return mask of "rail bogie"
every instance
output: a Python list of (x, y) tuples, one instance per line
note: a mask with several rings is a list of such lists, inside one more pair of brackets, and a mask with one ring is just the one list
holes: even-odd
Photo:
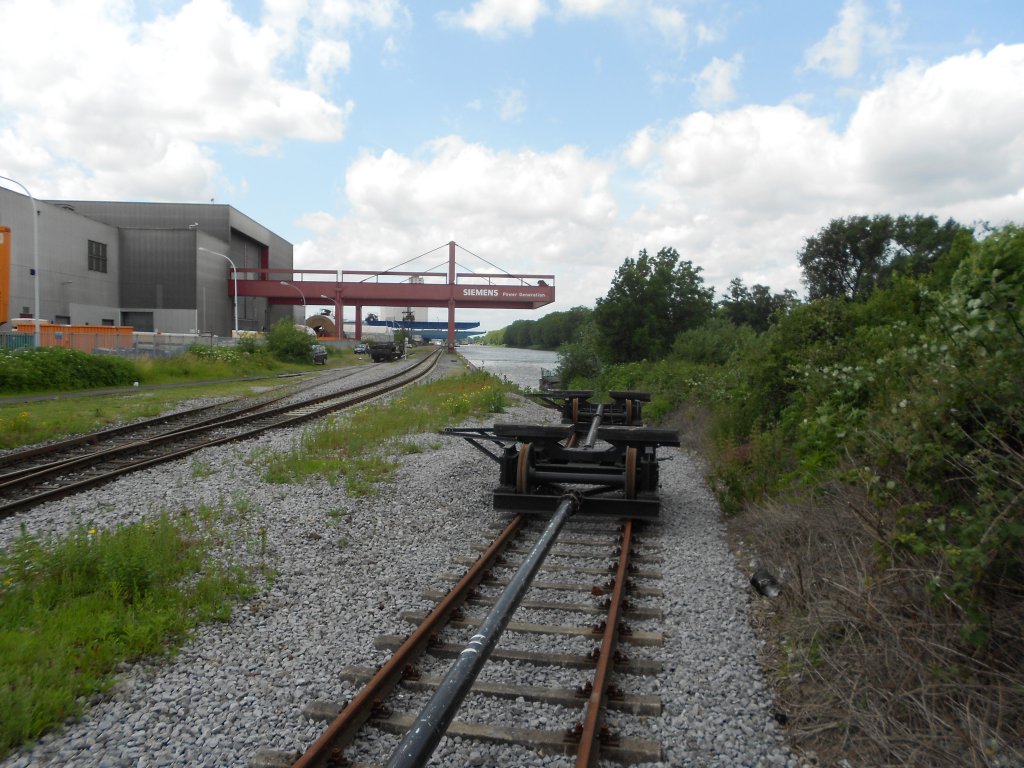
[[(579, 513), (643, 519), (657, 518), (660, 509), (657, 449), (662, 446), (679, 446), (677, 431), (644, 426), (642, 419), (642, 403), (650, 401), (648, 393), (625, 391), (611, 392), (612, 404), (591, 403), (592, 390), (540, 392), (535, 395), (540, 401), (562, 413), (562, 425), (520, 424), (496, 424), (490, 429), (452, 429), (445, 432), (465, 438), (499, 464), (499, 484), (493, 493), (493, 508), (528, 514), (552, 514), (567, 493), (579, 495)], [(498, 446), (498, 450), (488, 447), (485, 442)]]

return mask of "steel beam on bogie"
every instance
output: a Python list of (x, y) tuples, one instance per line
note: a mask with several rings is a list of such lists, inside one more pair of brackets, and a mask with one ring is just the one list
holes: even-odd
[(491, 610), (427, 704), (388, 760), (386, 768), (418, 768), (425, 765), (500, 638), (565, 523), (578, 509), (578, 499), (572, 495), (565, 495), (561, 500), (547, 527)]
[(632, 447), (639, 448), (646, 447), (669, 446), (676, 447), (680, 445), (679, 431), (641, 426), (608, 425), (598, 429), (598, 439), (619, 447)]

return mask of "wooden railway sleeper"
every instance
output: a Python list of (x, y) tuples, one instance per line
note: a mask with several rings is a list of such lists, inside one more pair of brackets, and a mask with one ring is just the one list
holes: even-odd
[(402, 680), (417, 680), (421, 679), (422, 675), (420, 668), (413, 664), (409, 663), (404, 666), (402, 672)]
[(331, 751), (327, 761), (327, 766), (330, 768), (347, 768), (351, 765), (351, 761), (343, 755), (343, 750), (339, 748), (334, 748)]

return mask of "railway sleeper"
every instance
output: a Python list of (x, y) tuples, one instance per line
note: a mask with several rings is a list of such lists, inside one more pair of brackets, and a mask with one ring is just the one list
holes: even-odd
[[(516, 685), (476, 680), (471, 689), (473, 693), (505, 699), (522, 698), (527, 701), (563, 706), (569, 708), (582, 708), (586, 701), (580, 689), (547, 686)], [(648, 694), (624, 694), (617, 698), (609, 698), (608, 708), (629, 714), (653, 716), (661, 715), (662, 708), (661, 697)], [(333, 717), (342, 708), (339, 704), (327, 702), (318, 702), (307, 705), (302, 712), (311, 718), (323, 720)], [(433, 675), (422, 675), (415, 680), (403, 679), (401, 686), (411, 691), (432, 691), (440, 684), (442, 677)], [(340, 674), (341, 679), (361, 686), (374, 675), (374, 668), (357, 666), (344, 669)]]

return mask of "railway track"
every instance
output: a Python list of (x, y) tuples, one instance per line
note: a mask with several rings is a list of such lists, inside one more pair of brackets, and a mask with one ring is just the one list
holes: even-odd
[[(446, 593), (423, 594), (436, 602), (428, 613), (404, 612), (401, 619), (416, 625), (409, 636), (378, 636), (375, 646), (392, 654), (377, 670), (352, 668), (341, 671), (343, 678), (363, 685), (349, 702), (312, 702), (304, 708), (305, 716), (330, 722), (319, 738), (292, 763), (292, 756), (272, 751), (257, 754), (253, 765), (301, 768), (386, 764), (387, 768), (413, 768), (427, 764), (442, 738), (507, 744), (536, 753), (572, 755), (578, 768), (596, 765), (599, 757), (627, 764), (659, 762), (663, 747), (645, 735), (644, 725), (627, 721), (660, 714), (661, 702), (645, 689), (647, 676), (657, 675), (661, 666), (643, 650), (663, 643), (658, 587), (645, 583), (660, 580), (657, 554), (639, 552), (638, 526), (658, 515), (656, 446), (678, 444), (677, 434), (643, 427), (640, 414), (643, 393), (613, 393), (614, 404), (592, 406), (587, 400), (591, 393), (571, 392), (565, 396), (563, 427), (498, 424), (492, 429), (446, 430), (467, 440), (501, 465), (501, 486), (494, 491), (494, 508), (521, 510), (468, 566)], [(626, 619), (645, 625), (631, 628)]]
[(205, 407), (106, 430), (0, 456), (0, 520), (24, 509), (102, 484), (124, 474), (176, 459), (210, 446), (251, 438), (269, 430), (292, 426), (368, 400), (407, 385), (427, 375), (437, 362), (441, 352), (436, 351), (376, 381), (314, 396), (302, 396), (304, 392), (322, 381), (252, 402), (245, 401)]
[[(466, 570), (440, 576), (453, 585), (448, 591), (426, 590), (421, 597), (437, 602), (429, 614), (406, 610), (400, 618), (415, 627), (409, 635), (380, 635), (373, 645), (391, 655), (380, 668), (350, 667), (340, 671), (341, 678), (361, 688), (348, 702), (310, 701), (302, 709), (307, 718), (328, 722), (325, 732), (299, 757), (269, 750), (255, 756), (252, 766), (424, 766), (434, 746), (420, 742), (430, 736), (505, 745), (528, 754), (573, 755), (577, 766), (595, 765), (599, 758), (626, 764), (660, 761), (663, 746), (646, 736), (645, 718), (661, 714), (661, 697), (649, 692), (651, 678), (660, 673), (660, 663), (648, 653), (662, 643), (657, 539), (640, 541), (639, 522), (579, 517), (566, 524), (539, 564), (536, 543), (551, 533), (548, 521), (517, 514), (479, 554), (455, 562)], [(473, 680), (453, 683), (449, 676), (480, 640), (490, 616), (500, 609), (524, 568), (536, 568), (536, 578), (524, 588), (517, 609), (506, 617), (502, 640), (490, 651), (490, 663)], [(418, 721), (451, 697), (453, 686), (465, 688), (459, 718), (425, 725)]]

